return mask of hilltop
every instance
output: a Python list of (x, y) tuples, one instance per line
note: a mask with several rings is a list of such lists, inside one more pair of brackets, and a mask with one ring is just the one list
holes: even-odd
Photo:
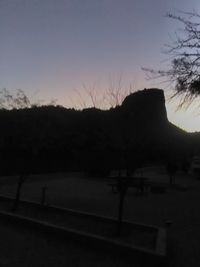
[(129, 95), (124, 100), (122, 105), (108, 110), (102, 110), (94, 108), (83, 109), (83, 110), (68, 109), (58, 106), (45, 106), (26, 109), (14, 110), (0, 110), (1, 129), (0, 136), (0, 156), (3, 168), (1, 168), (1, 173), (14, 173), (19, 171), (25, 163), (32, 171), (37, 172), (43, 171), (97, 169), (104, 170), (119, 166), (132, 168), (140, 162), (146, 162), (150, 160), (165, 160), (172, 155), (174, 157), (187, 156), (192, 153), (199, 135), (197, 133), (194, 140), (193, 136), (175, 126), (168, 121), (163, 90), (154, 88), (150, 89), (145, 89)]

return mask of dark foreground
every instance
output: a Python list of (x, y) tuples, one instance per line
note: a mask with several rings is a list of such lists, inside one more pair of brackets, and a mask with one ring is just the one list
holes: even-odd
[[(181, 173), (177, 178), (176, 183), (182, 186), (169, 188), (166, 193), (158, 194), (150, 193), (144, 196), (137, 196), (131, 190), (128, 194), (125, 203), (124, 215), (126, 219), (163, 227), (165, 220), (171, 220), (172, 224), (168, 234), (168, 241), (169, 247), (168, 251), (170, 267), (195, 267), (200, 265), (200, 214), (199, 210), (200, 196), (200, 182), (191, 176), (184, 177)], [(0, 259), (4, 260), (6, 254), (6, 259), (20, 261), (20, 266), (133, 266), (133, 264), (126, 261), (117, 255), (118, 259), (108, 254), (89, 249), (78, 244), (65, 243), (37, 233), (33, 234), (28, 231), (5, 225), (0, 228), (1, 255)], [(52, 204), (69, 208), (79, 209), (104, 215), (116, 217), (118, 201), (118, 196), (112, 194), (105, 181), (86, 180), (78, 177), (69, 178), (65, 175), (57, 175), (50, 179), (31, 181), (24, 184), (22, 193), (23, 197), (31, 200), (40, 201), (41, 193), (41, 188), (44, 184), (48, 186), (48, 195), (47, 201)], [(155, 178), (166, 184), (168, 183), (168, 178), (164, 172), (154, 170), (147, 173), (149, 177)], [(16, 190), (16, 184), (1, 186), (1, 193), (7, 193), (13, 196)], [(9, 265), (1, 265), (6, 266), (18, 265), (12, 263)], [(30, 260), (30, 264), (26, 263)], [(7, 250), (7, 255), (4, 251)]]
[(113, 257), (108, 253), (96, 250), (80, 244), (65, 240), (56, 238), (56, 237), (39, 232), (32, 232), (26, 228), (23, 228), (19, 226), (16, 227), (10, 224), (0, 222), (0, 266), (13, 267), (13, 266), (32, 267), (63, 266), (100, 266), (120, 266), (118, 267), (127, 266), (133, 266), (131, 263), (117, 255)]

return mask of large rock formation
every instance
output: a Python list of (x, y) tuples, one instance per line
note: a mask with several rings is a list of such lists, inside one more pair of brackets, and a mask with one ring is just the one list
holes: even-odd
[(4, 171), (5, 172), (12, 169), (17, 171), (18, 165), (16, 159), (20, 157), (32, 158), (34, 162), (34, 168), (39, 171), (43, 170), (46, 171), (62, 169), (77, 169), (94, 166), (107, 167), (119, 164), (119, 159), (123, 153), (131, 162), (137, 158), (145, 160), (162, 157), (179, 150), (180, 154), (187, 147), (188, 136), (185, 132), (171, 124), (168, 120), (165, 105), (164, 91), (154, 88), (139, 91), (130, 95), (125, 98), (121, 106), (104, 111), (93, 108), (81, 111), (77, 111), (73, 109), (66, 109), (62, 107), (54, 107), (50, 106), (19, 110), (5, 111), (0, 111), (1, 130), (0, 135), (0, 159), (3, 166), (7, 166)]
[(126, 97), (123, 102), (121, 108), (130, 116), (136, 121), (142, 120), (140, 121), (144, 122), (157, 123), (157, 124), (162, 123), (166, 123), (167, 121), (167, 114), (165, 106), (165, 99), (163, 90), (153, 88), (151, 89), (145, 89), (132, 94)]

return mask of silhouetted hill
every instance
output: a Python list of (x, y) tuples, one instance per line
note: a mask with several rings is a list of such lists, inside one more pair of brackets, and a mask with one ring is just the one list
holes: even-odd
[(141, 119), (144, 121), (146, 120), (148, 115), (148, 121), (154, 122), (158, 124), (161, 123), (166, 123), (167, 121), (167, 114), (165, 106), (165, 101), (164, 94), (163, 90), (157, 89), (151, 88), (153, 89), (144, 89), (143, 91), (139, 91), (135, 93), (131, 94), (125, 98), (122, 104), (121, 109), (134, 119), (134, 120)]
[(152, 160), (164, 160), (170, 157), (181, 157), (191, 154), (198, 138), (194, 139), (192, 135), (187, 133), (170, 123), (167, 118), (167, 114), (165, 106), (165, 100), (163, 91), (158, 89), (146, 89), (132, 94), (126, 97), (121, 106), (104, 111), (94, 108), (85, 109), (81, 111), (73, 109), (67, 109), (63, 107), (45, 106), (28, 109), (14, 110), (8, 111), (4, 110), (0, 110), (0, 120), (1, 124), (0, 141), (0, 156), (2, 164), (1, 173), (13, 173), (21, 171), (25, 166), (33, 171), (48, 171), (80, 169), (84, 169), (92, 171), (99, 170), (105, 171), (118, 166), (133, 168), (140, 163)]

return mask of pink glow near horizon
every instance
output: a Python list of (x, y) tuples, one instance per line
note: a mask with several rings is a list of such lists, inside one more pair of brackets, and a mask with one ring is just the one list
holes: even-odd
[[(166, 66), (162, 52), (164, 44), (170, 41), (169, 37), (177, 28), (177, 24), (165, 18), (166, 12), (175, 12), (180, 9), (184, 11), (200, 10), (199, 0), (170, 0), (166, 1), (154, 0), (123, 0), (91, 0), (81, 1), (63, 0), (59, 1), (51, 0), (1, 0), (0, 5), (0, 34), (1, 38), (0, 59), (0, 89), (5, 88), (12, 90), (20, 88), (33, 99), (43, 99), (47, 101), (53, 98), (58, 100), (58, 104), (66, 106), (80, 106), (80, 97), (77, 97), (77, 90), (86, 98), (82, 85), (83, 83), (87, 86), (96, 83), (99, 96), (109, 83), (111, 77), (115, 82), (122, 73), (125, 91), (128, 84), (132, 83), (134, 90), (154, 87), (163, 89), (163, 86), (146, 80), (140, 67), (147, 67), (161, 69)], [(189, 110), (185, 114), (184, 111), (175, 112), (175, 105), (166, 102), (169, 120), (188, 131), (200, 131), (200, 119)], [(90, 105), (89, 98), (86, 103)]]

